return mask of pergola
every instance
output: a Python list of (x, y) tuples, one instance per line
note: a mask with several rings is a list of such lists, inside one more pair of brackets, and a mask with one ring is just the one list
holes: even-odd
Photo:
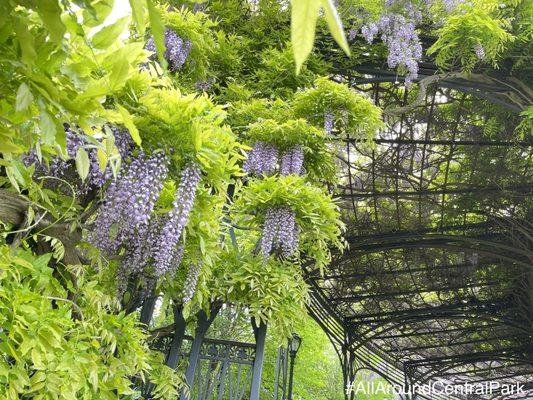
[[(464, 394), (420, 396), (424, 398), (499, 398), (533, 398), (533, 276), (532, 195), (533, 189), (532, 136), (517, 137), (515, 129), (520, 120), (519, 111), (532, 102), (531, 90), (505, 72), (477, 71), (470, 76), (452, 73), (440, 73), (430, 60), (421, 64), (419, 82), (406, 90), (403, 79), (376, 58), (368, 57), (368, 62), (353, 66), (333, 54), (337, 72), (334, 78), (370, 95), (385, 111), (386, 128), (379, 133), (373, 148), (349, 137), (339, 138), (341, 150), (337, 155), (342, 176), (333, 191), (340, 199), (348, 229), (345, 236), (350, 248), (336, 256), (323, 275), (310, 264), (303, 269), (312, 288), (311, 314), (328, 334), (340, 357), (346, 385), (353, 381), (358, 371), (368, 368), (394, 384), (416, 385), (441, 380), (450, 384), (498, 382), (524, 385), (525, 394), (510, 394), (498, 389), (491, 394)], [(346, 398), (358, 398), (353, 391)]]

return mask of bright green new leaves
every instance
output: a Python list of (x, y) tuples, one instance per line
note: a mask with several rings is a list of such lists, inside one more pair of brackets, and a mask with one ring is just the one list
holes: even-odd
[(315, 81), (314, 86), (303, 91), (296, 93), (293, 104), (295, 116), (306, 118), (309, 122), (320, 128), (324, 127), (324, 118), (326, 113), (332, 113), (334, 118), (334, 128), (348, 135), (352, 138), (365, 139), (369, 141), (373, 139), (378, 129), (382, 127), (381, 109), (373, 104), (371, 100), (344, 84), (334, 82), (326, 77), (321, 77)]
[[(149, 374), (151, 368), (150, 364), (155, 362), (146, 344), (146, 334), (138, 325), (136, 314), (127, 315), (119, 309), (116, 301), (104, 294), (95, 280), (87, 280), (83, 274), (75, 273), (75, 269), (62, 269), (63, 281), (69, 275), (73, 280), (65, 284), (72, 289), (74, 280), (78, 291), (72, 298), (49, 266), (50, 254), (35, 257), (29, 252), (20, 250), (12, 255), (8, 247), (0, 247), (0, 366), (0, 398), (10, 400), (25, 398), (67, 400), (85, 399), (90, 400), (115, 399), (136, 394), (132, 387), (132, 377), (139, 379)], [(176, 398), (175, 391), (167, 389), (180, 384), (177, 376), (169, 371), (162, 375), (158, 374), (157, 382), (161, 387), (158, 391), (164, 399)]]
[(291, 0), (292, 9), (291, 16), (291, 38), (297, 73), (299, 73), (303, 64), (311, 52), (314, 42), (316, 25), (319, 10), (323, 8), (329, 28), (334, 38), (345, 52), (349, 55), (350, 51), (345, 37), (341, 21), (338, 15), (332, 0)]
[(148, 14), (153, 37), (159, 61), (166, 69), (167, 63), (164, 57), (165, 47), (164, 38), (164, 34), (165, 28), (162, 20), (160, 11), (154, 4), (153, 0), (146, 0), (148, 7)]
[(268, 324), (269, 332), (282, 341), (294, 331), (295, 326), (306, 314), (306, 305), (308, 301), (308, 287), (301, 275), (300, 266), (291, 263), (272, 260), (265, 260), (250, 254), (243, 254), (241, 258), (232, 252), (228, 252), (217, 265), (210, 283), (212, 300), (221, 300), (236, 304), (245, 305), (251, 317)]
[(240, 158), (237, 153), (238, 145), (230, 129), (223, 125), (226, 114), (220, 106), (215, 106), (206, 96), (184, 95), (176, 89), (153, 89), (141, 98), (138, 111), (139, 115), (135, 120), (144, 142), (149, 143), (156, 147), (162, 146), (167, 149), (173, 149), (171, 155), (174, 166), (178, 172), (188, 161), (194, 160), (200, 164), (204, 177), (204, 181), (209, 183), (221, 191), (225, 190), (226, 181), (238, 168), (237, 163)]
[(100, 49), (104, 49), (112, 45), (120, 36), (123, 32), (129, 22), (129, 17), (123, 17), (114, 23), (103, 28), (96, 33), (91, 39), (92, 45), (96, 48)]
[[(443, 26), (437, 32), (439, 36), (437, 40), (428, 50), (428, 54), (436, 53), (436, 63), (442, 68), (452, 68), (459, 64), (467, 71), (471, 71), (478, 62), (490, 63), (497, 67), (498, 58), (504, 51), (508, 43), (515, 38), (505, 30), (510, 27), (509, 23), (495, 16), (491, 6), (482, 2), (475, 4), (466, 3), (460, 6), (460, 12), (450, 15)], [(486, 56), (481, 60), (478, 59), (475, 52), (475, 47), (481, 45)]]
[(344, 51), (349, 57), (350, 53), (350, 50), (344, 31), (343, 25), (333, 0), (322, 0), (322, 4), (324, 12), (325, 17), (330, 31), (333, 37), (338, 44)]
[[(128, 18), (121, 19), (112, 24), (101, 27), (112, 6), (112, 1), (106, 0), (84, 4), (89, 8), (73, 11), (69, 2), (46, 0), (37, 2), (24, 2), (15, 8), (16, 2), (4, 2), (0, 6), (4, 24), (0, 34), (0, 46), (4, 60), (0, 73), (0, 79), (4, 82), (0, 105), (0, 135), (2, 158), (7, 160), (36, 146), (46, 162), (52, 157), (65, 154), (66, 143), (63, 123), (80, 126), (88, 136), (100, 132), (103, 124), (107, 122), (107, 107), (113, 109), (117, 107), (116, 97), (121, 93), (147, 56), (143, 42), (124, 43), (122, 34), (127, 33)], [(131, 132), (135, 139), (135, 129)]]
[(302, 176), (289, 175), (287, 176), (275, 176), (251, 180), (247, 186), (241, 188), (232, 207), (240, 212), (236, 215), (239, 226), (248, 226), (257, 229), (262, 229), (265, 214), (268, 207), (273, 206), (288, 205), (295, 211), (297, 224), (300, 228), (300, 236), (299, 249), (302, 256), (314, 260), (318, 268), (322, 268), (327, 265), (331, 257), (330, 248), (342, 249), (344, 245), (341, 236), (344, 226), (340, 219), (339, 209), (332, 198), (322, 189), (309, 183)]
[(33, 101), (33, 96), (29, 88), (26, 84), (27, 83), (22, 83), (17, 91), (16, 100), (16, 111), (22, 111), (26, 110)]
[(87, 153), (81, 146), (77, 151), (75, 159), (76, 168), (80, 177), (83, 182), (87, 177), (89, 172), (90, 164), (89, 158)]
[(312, 50), (315, 36), (316, 22), (318, 18), (318, 12), (320, 8), (320, 0), (292, 0), (291, 3), (292, 7), (291, 20), (291, 39), (293, 47), (293, 51), (296, 64), (296, 70), (298, 74), (302, 66)]

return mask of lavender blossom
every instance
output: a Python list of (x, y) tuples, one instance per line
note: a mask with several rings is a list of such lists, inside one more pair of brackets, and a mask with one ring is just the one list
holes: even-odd
[[(165, 60), (169, 63), (169, 69), (172, 71), (179, 71), (185, 63), (191, 50), (192, 44), (191, 40), (184, 40), (173, 30), (168, 27), (165, 31), (164, 36), (165, 51), (164, 56)], [(153, 36), (148, 39), (145, 48), (150, 51), (156, 52), (156, 48)]]
[(199, 91), (209, 91), (215, 82), (215, 80), (212, 76), (205, 81), (200, 81), (196, 83), (196, 89)]
[(261, 243), (261, 252), (264, 257), (268, 257), (273, 250), (280, 250), (284, 257), (289, 257), (298, 249), (298, 241), (299, 231), (295, 217), (295, 212), (288, 206), (283, 206), (269, 207), (266, 212)]
[(353, 41), (355, 38), (358, 32), (358, 30), (354, 28), (351, 28), (348, 33), (348, 39), (349, 41)]
[(485, 51), (482, 45), (478, 43), (474, 45), (474, 49), (476, 56), (479, 60), (483, 60), (485, 57)]
[(379, 33), (379, 28), (377, 24), (373, 22), (372, 22), (362, 26), (361, 31), (361, 33), (367, 42), (370, 44), (374, 41), (375, 36)]
[(453, 12), (460, 4), (464, 3), (465, 0), (443, 0), (443, 3), (445, 11), (449, 13)]
[(280, 166), (280, 175), (285, 176), (291, 174), (301, 175), (303, 164), (304, 159), (302, 146), (297, 145), (285, 151), (282, 156)]
[[(408, 71), (405, 80), (407, 87), (418, 75), (418, 62), (422, 57), (422, 47), (416, 29), (416, 23), (422, 19), (422, 15), (418, 9), (410, 2), (402, 2), (407, 18), (403, 15), (394, 13), (387, 13), (381, 16), (379, 21), (366, 24), (362, 27), (362, 33), (368, 43), (372, 43), (376, 35), (381, 31), (381, 39), (386, 45), (389, 51), (387, 59), (388, 66), (391, 68), (403, 67)], [(398, 2), (398, 0), (387, 1), (387, 5), (390, 6)]]
[(331, 134), (333, 130), (334, 124), (334, 116), (332, 112), (328, 110), (328, 111), (325, 112), (324, 117), (324, 130), (325, 130), (327, 134)]
[(188, 222), (190, 213), (192, 209), (197, 189), (201, 176), (199, 166), (195, 163), (189, 163), (183, 170), (181, 174), (181, 180), (177, 191), (173, 209), (170, 213), (167, 221), (162, 228), (159, 236), (159, 240), (154, 249), (154, 265), (157, 276), (161, 276), (171, 270), (173, 259), (176, 256), (175, 249), (181, 237), (183, 231)]
[(201, 263), (196, 263), (191, 265), (190, 264), (184, 284), (182, 301), (184, 305), (185, 304), (191, 301), (195, 293), (199, 277), (201, 270)]
[(275, 169), (278, 162), (278, 150), (275, 145), (260, 141), (255, 143), (253, 150), (249, 152), (248, 157), (243, 166), (244, 171), (249, 174), (258, 175), (272, 173)]
[(106, 254), (115, 254), (122, 243), (131, 243), (140, 234), (144, 233), (156, 201), (163, 186), (163, 182), (167, 175), (168, 171), (166, 159), (161, 153), (148, 157), (141, 154), (132, 161), (118, 178), (110, 184), (105, 194), (104, 201), (99, 210), (93, 225), (93, 229), (89, 236), (89, 241)]
[[(102, 172), (98, 158), (96, 146), (88, 141), (83, 131), (72, 129), (69, 124), (64, 124), (64, 128), (66, 133), (66, 140), (67, 160), (60, 157), (54, 157), (47, 165), (38, 160), (35, 150), (31, 150), (27, 155), (23, 156), (22, 161), (26, 166), (35, 165), (34, 177), (51, 176), (65, 181), (71, 184), (75, 189), (77, 196), (84, 196), (92, 190), (100, 188), (113, 176), (108, 165)], [(127, 130), (121, 130), (116, 127), (111, 126), (116, 146), (122, 158), (125, 159), (130, 155), (133, 148), (133, 142)], [(77, 153), (81, 147), (86, 151), (90, 161), (89, 168), (89, 173), (86, 180), (82, 182), (76, 172), (73, 160), (75, 160)], [(59, 187), (63, 184), (59, 182), (50, 182), (51, 187)]]

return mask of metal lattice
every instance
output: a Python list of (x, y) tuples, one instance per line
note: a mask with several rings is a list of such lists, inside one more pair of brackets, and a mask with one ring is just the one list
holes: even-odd
[[(533, 394), (533, 255), (531, 195), (533, 191), (532, 136), (517, 137), (519, 102), (531, 101), (504, 78), (466, 79), (449, 76), (424, 89), (421, 102), (421, 88), (406, 89), (396, 74), (370, 63), (349, 68), (339, 67), (335, 79), (346, 82), (365, 93), (386, 110), (386, 129), (380, 132), (373, 148), (350, 137), (338, 138), (344, 149), (337, 155), (343, 176), (334, 190), (340, 199), (348, 229), (346, 236), (350, 248), (335, 258), (324, 275), (307, 265), (305, 272), (313, 293), (310, 312), (328, 334), (342, 361), (346, 385), (362, 367), (375, 371), (393, 383), (422, 383), (437, 379), (453, 383), (498, 381), (502, 383), (524, 383), (526, 394), (506, 395), (502, 392), (472, 397), (457, 394), (456, 398), (531, 398)], [(421, 79), (436, 73), (436, 68), (422, 64)]]

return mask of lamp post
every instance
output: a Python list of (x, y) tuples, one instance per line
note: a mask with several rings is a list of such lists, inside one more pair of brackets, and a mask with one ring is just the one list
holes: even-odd
[(298, 334), (294, 333), (290, 339), (288, 348), (290, 357), (290, 368), (289, 379), (288, 396), (288, 400), (292, 400), (293, 379), (295, 358), (301, 344), (302, 339)]

